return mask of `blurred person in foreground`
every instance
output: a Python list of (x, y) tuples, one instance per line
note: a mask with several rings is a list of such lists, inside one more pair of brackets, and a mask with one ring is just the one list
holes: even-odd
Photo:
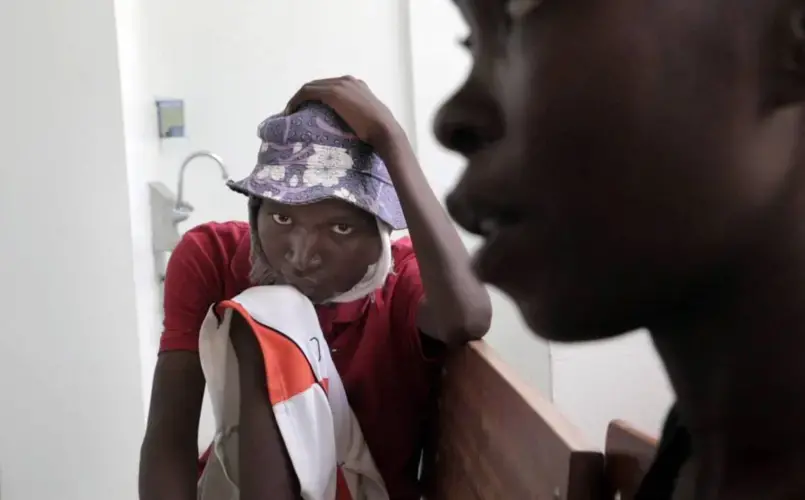
[(642, 327), (648, 328), (677, 395), (677, 404), (666, 425), (655, 466), (644, 481), (639, 499), (766, 500), (805, 498), (805, 194), (805, 1), (799, 0), (596, 0), (583, 2), (548, 0), (455, 0), (471, 30), (467, 44), (475, 62), (465, 83), (441, 109), (435, 127), (441, 143), (468, 158), (467, 170), (447, 201), (449, 213), (465, 228), (486, 238), (474, 262), (478, 277), (503, 289), (516, 303), (532, 329), (552, 341), (576, 342), (608, 338)]

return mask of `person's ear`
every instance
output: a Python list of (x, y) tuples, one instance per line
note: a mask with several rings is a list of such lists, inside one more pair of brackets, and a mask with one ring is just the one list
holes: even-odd
[(775, 107), (781, 107), (805, 102), (805, 0), (784, 1), (785, 7), (778, 18), (775, 40), (771, 50), (774, 54), (768, 61), (774, 61), (771, 69), (774, 83), (771, 93), (771, 104)]

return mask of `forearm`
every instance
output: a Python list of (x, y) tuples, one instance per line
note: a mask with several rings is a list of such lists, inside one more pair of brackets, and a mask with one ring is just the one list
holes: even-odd
[(197, 495), (198, 467), (198, 452), (196, 439), (184, 440), (147, 436), (143, 444), (141, 454), (139, 484), (139, 499), (144, 500), (195, 500)]
[(378, 151), (387, 165), (401, 203), (418, 261), (428, 304), (431, 311), (439, 311), (432, 321), (447, 340), (467, 340), (483, 336), (488, 329), (491, 319), (491, 302), (486, 288), (472, 273), (469, 255), (451, 220), (432, 190), (404, 133), (400, 130), (390, 132)]
[(255, 341), (254, 346), (255, 351), (254, 356), (239, 358), (241, 400), (240, 401), (239, 452), (241, 500), (296, 500), (300, 498), (298, 482), (293, 467), (282, 438), (268, 397), (265, 371), (259, 350)]

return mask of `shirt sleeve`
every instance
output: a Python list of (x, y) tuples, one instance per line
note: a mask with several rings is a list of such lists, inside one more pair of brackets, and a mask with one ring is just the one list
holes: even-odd
[(198, 351), (199, 343), (199, 330), (210, 306), (218, 300), (222, 286), (220, 273), (209, 255), (209, 237), (202, 230), (191, 230), (186, 233), (173, 252), (168, 263), (164, 288), (164, 326), (159, 348), (160, 352), (180, 350)]
[(412, 250), (399, 259), (395, 258), (395, 268), (396, 280), (392, 300), (392, 321), (395, 329), (406, 338), (416, 354), (426, 361), (441, 361), (446, 350), (446, 346), (441, 342), (422, 333), (418, 327), (418, 310), (425, 300), (425, 293), (420, 273), (419, 265), (415, 255)]

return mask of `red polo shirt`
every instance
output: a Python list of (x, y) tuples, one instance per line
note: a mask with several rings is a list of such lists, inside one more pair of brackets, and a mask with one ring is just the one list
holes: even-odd
[[(324, 335), (333, 351), (333, 360), (342, 378), (350, 404), (361, 426), (366, 441), (393, 500), (419, 499), (418, 470), (425, 421), (439, 362), (424, 355), (416, 322), (416, 312), (423, 295), (423, 287), (410, 239), (404, 238), (393, 243), (394, 270), (383, 288), (376, 293), (374, 302), (366, 299), (352, 303), (322, 306), (316, 308)], [(160, 352), (175, 350), (198, 350), (200, 327), (211, 304), (234, 297), (249, 287), (250, 256), (250, 230), (246, 222), (207, 223), (188, 231), (174, 251), (168, 265), (164, 291), (164, 329), (160, 344)]]

